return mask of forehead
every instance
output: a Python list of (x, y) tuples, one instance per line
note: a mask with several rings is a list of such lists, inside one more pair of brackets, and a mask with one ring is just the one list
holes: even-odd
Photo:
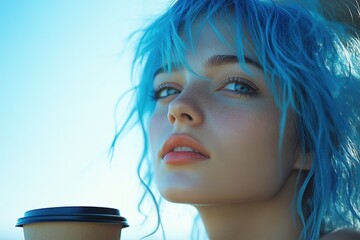
[[(196, 58), (196, 56), (201, 56), (206, 59), (213, 55), (221, 55), (219, 54), (228, 55), (236, 55), (237, 51), (236, 44), (235, 40), (232, 34), (229, 33), (222, 23), (215, 27), (207, 23), (203, 26), (196, 26), (200, 24), (194, 25), (193, 29), (193, 33), (196, 33), (197, 36), (194, 37), (193, 49), (185, 53), (188, 58)], [(185, 38), (186, 45), (191, 46), (190, 40)]]
[(250, 47), (251, 42), (248, 34), (246, 29), (242, 24), (239, 27), (231, 13), (224, 17), (218, 14), (216, 14), (208, 18), (203, 17), (205, 16), (200, 16), (195, 20), (191, 26), (187, 27), (182, 26), (179, 31), (179, 35), (186, 45), (186, 46), (190, 47), (188, 52), (194, 51), (199, 52), (203, 51), (207, 49), (211, 49), (214, 51), (218, 50), (227, 53), (235, 53), (239, 51), (239, 47), (246, 49)]
[[(233, 18), (227, 15), (226, 19), (219, 16), (214, 16), (210, 19), (199, 16), (191, 25), (181, 25), (179, 30), (177, 33), (181, 43), (174, 41), (168, 50), (163, 51), (169, 51), (176, 54), (170, 55), (168, 54), (163, 54), (162, 63), (159, 63), (159, 67), (165, 67), (169, 70), (190, 66), (199, 66), (204, 63), (213, 56), (219, 55), (232, 56), (237, 56), (241, 63), (245, 63), (247, 59), (251, 59), (255, 62), (258, 62), (252, 43), (245, 27), (241, 26), (237, 26)], [(179, 49), (179, 45), (184, 47)], [(176, 51), (180, 49), (183, 51)]]

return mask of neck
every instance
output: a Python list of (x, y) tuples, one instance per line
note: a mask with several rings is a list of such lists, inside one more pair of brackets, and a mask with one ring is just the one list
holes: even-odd
[(301, 228), (301, 224), (298, 219), (293, 217), (291, 203), (294, 192), (297, 172), (293, 172), (290, 176), (287, 182), (275, 196), (265, 201), (253, 203), (240, 204), (236, 203), (230, 204), (202, 205), (196, 207), (205, 225), (209, 238), (213, 240), (222, 239), (258, 240), (266, 239), (267, 240), (285, 240), (298, 239)]

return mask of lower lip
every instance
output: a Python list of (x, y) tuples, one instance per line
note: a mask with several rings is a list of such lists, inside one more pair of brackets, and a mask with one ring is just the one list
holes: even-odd
[(163, 161), (164, 163), (169, 164), (177, 165), (193, 163), (196, 162), (209, 159), (209, 157), (202, 155), (198, 153), (192, 152), (169, 152), (164, 156)]

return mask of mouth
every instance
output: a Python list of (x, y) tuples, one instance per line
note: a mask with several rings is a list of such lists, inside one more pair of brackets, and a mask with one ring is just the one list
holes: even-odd
[(170, 137), (164, 144), (161, 150), (160, 156), (163, 162), (169, 164), (182, 164), (196, 162), (196, 161), (209, 159), (209, 154), (205, 147), (200, 143), (191, 137), (187, 135), (183, 134), (175, 134)]

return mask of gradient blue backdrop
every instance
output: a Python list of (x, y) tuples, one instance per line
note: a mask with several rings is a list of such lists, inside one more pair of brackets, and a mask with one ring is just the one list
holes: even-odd
[[(108, 151), (114, 132), (114, 112), (117, 99), (130, 85), (129, 76), (131, 52), (131, 45), (125, 43), (128, 35), (166, 7), (169, 0), (109, 0), (103, 1), (87, 0), (32, 0), (0, 0), (0, 188), (0, 240), (23, 239), (22, 229), (14, 227), (17, 219), (23, 215), (25, 211), (36, 208), (70, 205), (93, 205), (119, 208), (132, 226), (123, 232), (123, 239), (138, 239), (149, 229), (153, 228), (153, 221), (146, 224), (144, 228), (140, 228), (141, 218), (136, 209), (140, 189), (135, 174), (136, 162), (139, 146), (135, 133), (130, 134), (116, 153), (112, 164), (109, 163)], [(177, 224), (166, 223), (170, 239), (187, 239), (186, 229), (191, 225), (191, 221), (178, 222), (180, 216), (170, 210), (164, 215), (175, 216)], [(122, 116), (128, 103), (124, 102), (118, 107), (117, 116)], [(149, 216), (154, 216), (154, 212), (149, 212)]]

